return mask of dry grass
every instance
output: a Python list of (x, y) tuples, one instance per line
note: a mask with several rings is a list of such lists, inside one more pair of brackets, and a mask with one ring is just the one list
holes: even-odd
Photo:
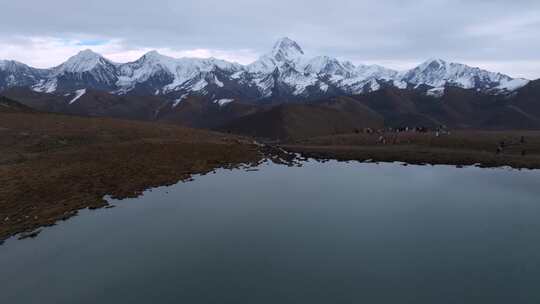
[[(436, 137), (434, 133), (418, 133), (410, 132), (406, 133), (364, 134), (349, 134), (320, 137), (290, 143), (284, 146), (290, 151), (301, 152), (307, 156), (321, 158), (335, 158), (345, 160), (401, 161), (415, 164), (422, 163), (460, 165), (480, 164), (491, 167), (508, 165), (517, 168), (540, 168), (540, 131), (457, 131), (450, 134)], [(497, 154), (497, 148), (503, 141), (505, 146), (502, 153)], [(381, 135), (385, 138), (386, 144), (378, 143)], [(523, 135), (526, 143), (520, 143)]]
[(175, 126), (96, 118), (86, 118), (34, 113), (30, 114), (0, 114), (0, 204), (0, 240), (19, 232), (28, 231), (44, 225), (50, 225), (74, 215), (77, 210), (84, 208), (96, 208), (105, 206), (104, 195), (111, 195), (118, 198), (134, 197), (149, 187), (171, 184), (190, 177), (193, 173), (205, 173), (218, 167), (231, 166), (246, 162), (256, 162), (261, 158), (258, 150), (244, 139), (212, 132), (182, 128)]

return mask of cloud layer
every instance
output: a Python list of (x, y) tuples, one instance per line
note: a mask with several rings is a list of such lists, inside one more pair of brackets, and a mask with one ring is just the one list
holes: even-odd
[(340, 1), (296, 0), (253, 1), (245, 0), (218, 1), (214, 0), (183, 1), (163, 0), (146, 1), (108, 0), (81, 1), (63, 0), (36, 1), (32, 0), (19, 0), (3, 3), (2, 25), (0, 29), (0, 58), (15, 59), (43, 67), (57, 64), (80, 49), (91, 48), (116, 61), (132, 61), (151, 48), (173, 56), (217, 57), (244, 63), (248, 63), (270, 48), (274, 40), (282, 36), (288, 36), (298, 41), (309, 54), (325, 54), (349, 59), (357, 63), (377, 63), (400, 69), (410, 67), (428, 58), (437, 57), (483, 67), (521, 77), (540, 78), (540, 2), (536, 0), (418, 0), (414, 1), (392, 0), (344, 0)]

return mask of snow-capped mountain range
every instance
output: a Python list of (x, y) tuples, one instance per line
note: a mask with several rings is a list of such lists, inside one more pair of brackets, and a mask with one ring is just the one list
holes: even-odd
[(491, 72), (457, 63), (452, 63), (437, 59), (431, 59), (408, 71), (400, 72), (375, 65), (358, 65), (327, 56), (307, 57), (301, 47), (294, 41), (288, 38), (278, 40), (271, 51), (249, 65), (242, 65), (213, 58), (206, 59), (192, 58), (174, 58), (162, 55), (155, 51), (149, 52), (136, 61), (127, 63), (115, 63), (90, 50), (82, 51), (59, 66), (49, 69), (36, 69), (19, 62), (0, 60), (0, 91), (14, 87), (28, 87), (37, 92), (60, 94), (79, 92), (86, 89), (102, 90), (116, 94), (131, 94), (164, 95), (177, 104), (190, 95), (206, 96), (214, 100), (242, 99), (247, 101), (268, 100), (303, 100), (328, 96), (360, 94), (375, 91), (384, 86), (392, 86), (403, 88), (427, 87), (427, 94), (438, 96), (444, 93), (444, 87), (451, 86), (473, 89), (492, 94), (508, 93), (525, 85), (530, 81), (523, 79), (515, 79), (503, 74)]

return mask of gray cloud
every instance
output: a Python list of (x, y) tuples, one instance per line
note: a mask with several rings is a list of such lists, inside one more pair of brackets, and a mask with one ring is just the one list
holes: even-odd
[[(127, 48), (213, 49), (228, 50), (250, 49), (257, 53), (266, 52), (277, 37), (288, 36), (297, 40), (309, 53), (333, 55), (359, 62), (394, 62), (398, 65), (434, 57), (473, 63), (487, 62), (512, 68), (512, 62), (528, 62), (540, 64), (540, 0), (415, 0), (344, 0), (340, 1), (298, 0), (251, 1), (247, 0), (205, 0), (191, 1), (155, 0), (151, 1), (107, 0), (80, 1), (66, 0), (18, 0), (3, 3), (0, 37), (21, 37), (44, 36), (62, 38), (95, 37), (102, 39), (121, 39)], [(516, 66), (512, 72), (524, 74)], [(535, 75), (540, 77), (540, 70)]]

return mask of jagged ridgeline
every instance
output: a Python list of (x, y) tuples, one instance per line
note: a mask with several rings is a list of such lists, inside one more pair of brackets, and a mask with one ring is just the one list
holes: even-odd
[(509, 76), (438, 59), (431, 59), (408, 71), (400, 72), (375, 65), (358, 65), (327, 56), (307, 57), (298, 43), (288, 38), (282, 38), (276, 42), (272, 50), (251, 64), (243, 65), (213, 58), (206, 59), (194, 58), (174, 58), (162, 55), (155, 51), (149, 52), (136, 61), (127, 63), (115, 63), (90, 50), (82, 51), (59, 66), (48, 69), (37, 69), (15, 61), (0, 61), (0, 91), (16, 87), (29, 88), (33, 91), (61, 95), (71, 94), (75, 96), (88, 89), (103, 91), (117, 95), (152, 95), (165, 96), (176, 105), (191, 96), (202, 96), (217, 101), (231, 100), (266, 101), (300, 101), (333, 96), (362, 94), (376, 91), (384, 87), (413, 88), (424, 90), (426, 94), (433, 96), (443, 96), (446, 87), (452, 86), (467, 89), (475, 89), (488, 94), (506, 94), (526, 85), (529, 80), (513, 78)]

